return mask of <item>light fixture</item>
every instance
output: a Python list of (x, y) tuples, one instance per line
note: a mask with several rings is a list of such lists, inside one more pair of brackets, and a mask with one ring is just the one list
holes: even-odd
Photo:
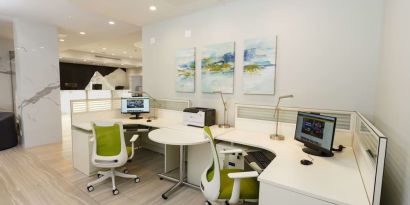
[(91, 49), (91, 53), (94, 53), (96, 51), (92, 50)]
[(66, 41), (63, 39), (58, 40), (61, 42), (62, 42)]
[(84, 32), (80, 32), (80, 35), (86, 35), (86, 33)]
[(283, 140), (286, 138), (282, 135), (279, 135), (278, 132), (279, 115), (279, 105), (281, 100), (287, 98), (292, 98), (295, 96), (291, 95), (287, 95), (283, 96), (280, 96), (278, 99), (277, 106), (276, 104), (275, 114), (274, 114), (276, 118), (276, 125), (275, 134), (271, 134), (270, 137), (271, 139), (276, 140)]
[(152, 11), (156, 11), (157, 9), (158, 8), (154, 5), (152, 5), (148, 8)]
[(115, 53), (112, 53), (112, 56), (115, 56)]
[(223, 97), (223, 95), (222, 91), (215, 91), (212, 93), (219, 93), (224, 107), (224, 111), (223, 116), (224, 114), (224, 119), (223, 124), (222, 124), (217, 125), (221, 128), (230, 128), (230, 125), (228, 124), (227, 117), (227, 104)]
[(45, 47), (44, 46), (40, 46), (40, 49), (44, 49)]
[(127, 54), (127, 52), (125, 51), (123, 51), (123, 54)]
[(108, 21), (108, 24), (113, 25), (116, 23), (113, 21)]
[(102, 48), (102, 50), (106, 50), (106, 48)]
[(88, 61), (86, 60), (88, 59), (83, 59), (84, 62)]

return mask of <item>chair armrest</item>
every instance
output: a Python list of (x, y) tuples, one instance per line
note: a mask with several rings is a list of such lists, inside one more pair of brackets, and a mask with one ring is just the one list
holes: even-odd
[(236, 179), (251, 178), (258, 177), (258, 172), (254, 171), (250, 171), (248, 172), (242, 172), (230, 173), (229, 172), (228, 177), (232, 179)]
[(247, 172), (243, 172), (229, 173), (228, 176), (229, 178), (234, 179), (234, 184), (233, 184), (231, 197), (228, 202), (230, 203), (228, 204), (235, 204), (239, 201), (240, 191), (240, 183), (241, 179), (248, 178), (253, 178), (258, 176), (258, 173), (255, 171), (251, 171)]
[(241, 149), (234, 149), (230, 150), (225, 150), (218, 152), (221, 154), (230, 154), (241, 153), (244, 151)]
[(133, 135), (133, 136), (130, 140), (130, 142), (134, 142), (138, 139), (139, 135)]

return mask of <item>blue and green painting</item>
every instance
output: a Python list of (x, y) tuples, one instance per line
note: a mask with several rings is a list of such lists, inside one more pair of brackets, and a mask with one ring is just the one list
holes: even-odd
[(176, 91), (179, 92), (194, 92), (195, 90), (195, 48), (190, 48), (188, 49), (182, 49), (177, 51), (176, 58), (177, 73), (176, 80)]
[(276, 61), (276, 41), (277, 43), (276, 36), (273, 38), (257, 39), (253, 39), (245, 40), (244, 45), (244, 57), (243, 80), (243, 89), (245, 94), (258, 94), (273, 95), (275, 91), (275, 83)]
[(206, 47), (202, 49), (201, 70), (201, 80), (202, 92), (207, 93), (211, 93), (216, 91), (220, 91), (223, 93), (233, 93), (234, 85), (235, 56), (235, 46), (234, 42), (227, 42), (229, 43), (224, 43), (206, 46)]

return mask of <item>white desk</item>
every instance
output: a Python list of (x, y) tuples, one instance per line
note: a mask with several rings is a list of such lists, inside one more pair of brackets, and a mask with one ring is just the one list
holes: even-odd
[[(245, 131), (231, 128), (229, 129), (213, 129), (213, 133), (216, 139), (229, 142), (261, 148), (275, 153), (276, 157), (273, 161), (258, 178), (261, 183), (259, 204), (266, 205), (274, 203), (282, 204), (327, 205), (332, 204), (369, 205), (364, 187), (355, 157), (351, 148), (347, 148), (341, 153), (335, 153), (335, 157), (329, 158), (314, 157), (314, 164), (310, 166), (302, 166), (299, 161), (308, 157), (302, 151), (302, 145), (290, 138), (284, 141), (274, 141), (269, 139), (269, 133), (253, 131)], [(203, 137), (203, 129), (184, 126), (180, 122), (167, 119), (160, 119), (149, 122), (145, 120), (113, 119), (128, 124), (137, 124), (161, 128), (155, 132), (159, 135), (151, 134), (151, 140), (170, 145), (188, 145), (205, 143), (207, 141)], [(77, 123), (72, 126), (82, 130), (91, 131), (91, 127), (90, 123)], [(74, 135), (73, 138), (73, 157), (78, 154), (74, 150)], [(85, 145), (82, 145), (77, 149), (83, 149), (81, 146), (89, 146), (87, 137)]]
[(305, 204), (303, 205), (334, 204), (369, 205), (356, 160), (352, 148), (347, 148), (340, 153), (335, 153), (335, 157), (328, 158), (311, 156), (315, 159), (313, 165), (307, 166), (300, 165), (300, 159), (308, 159), (307, 154), (302, 152), (303, 145), (290, 137), (283, 141), (274, 141), (268, 138), (270, 133), (244, 131), (236, 129), (235, 130), (225, 134), (216, 137), (216, 139), (260, 148), (276, 153), (276, 157), (258, 178), (261, 183), (259, 204), (264, 205), (272, 204), (273, 201), (277, 204)]

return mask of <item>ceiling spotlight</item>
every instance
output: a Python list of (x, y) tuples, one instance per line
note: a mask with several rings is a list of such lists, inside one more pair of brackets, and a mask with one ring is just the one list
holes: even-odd
[(84, 62), (88, 61), (86, 60), (88, 59), (83, 59)]
[(83, 32), (80, 32), (80, 35), (85, 35), (87, 33)]
[(106, 48), (102, 48), (102, 50), (106, 50)]
[(91, 49), (91, 53), (94, 53), (96, 51), (92, 50)]
[(125, 51), (123, 51), (123, 54), (127, 54), (127, 52)]
[(62, 42), (66, 41), (63, 39), (58, 40), (61, 42)]
[(108, 24), (113, 25), (116, 23), (113, 21), (108, 21)]
[(115, 53), (112, 53), (112, 56), (115, 56)]
[(152, 11), (156, 11), (157, 9), (157, 7), (153, 5), (152, 5), (148, 8)]

